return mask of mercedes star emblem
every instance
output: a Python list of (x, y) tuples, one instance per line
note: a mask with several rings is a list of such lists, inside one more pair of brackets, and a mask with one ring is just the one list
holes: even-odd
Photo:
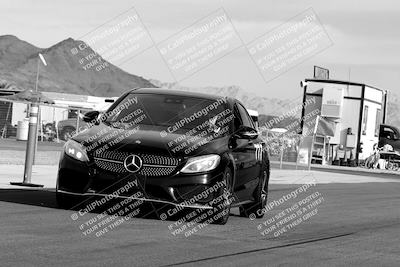
[(129, 155), (129, 156), (125, 158), (124, 162), (124, 166), (127, 171), (132, 173), (136, 173), (137, 172), (141, 169), (142, 165), (142, 159), (137, 155)]

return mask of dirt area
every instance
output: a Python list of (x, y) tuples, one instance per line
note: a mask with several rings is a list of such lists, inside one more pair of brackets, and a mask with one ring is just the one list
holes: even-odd
[[(25, 161), (26, 145), (26, 141), (18, 141), (14, 139), (0, 139), (0, 164), (12, 164), (23, 165)], [(35, 165), (57, 165), (59, 160), (60, 154), (64, 143), (44, 142), (39, 141), (37, 150), (36, 154)]]

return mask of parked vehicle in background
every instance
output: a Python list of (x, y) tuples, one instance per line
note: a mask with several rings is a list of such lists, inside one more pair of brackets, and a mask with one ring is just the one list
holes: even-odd
[[(77, 123), (77, 119), (75, 118), (71, 119), (68, 119), (59, 121), (57, 125), (58, 132), (59, 136), (59, 139), (66, 141), (70, 139), (76, 132)], [(83, 126), (87, 124), (80, 118), (79, 117), (78, 127), (82, 127)]]
[[(90, 126), (83, 120), (83, 116), (82, 109), (79, 109), (82, 111), (78, 114), (78, 109), (68, 109), (68, 119), (58, 121), (57, 126), (59, 139), (65, 141), (69, 140), (72, 136)], [(103, 112), (108, 109), (117, 98), (115, 97), (106, 99), (104, 102), (99, 103), (96, 107), (99, 112)], [(77, 121), (77, 117), (80, 119)]]
[(380, 126), (378, 147), (383, 147), (387, 144), (391, 145), (393, 147), (394, 151), (400, 152), (400, 132), (398, 128), (390, 125), (381, 124)]

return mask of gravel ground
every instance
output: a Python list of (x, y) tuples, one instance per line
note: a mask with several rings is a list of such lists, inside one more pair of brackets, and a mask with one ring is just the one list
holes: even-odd
[[(25, 151), (2, 150), (0, 150), (0, 151), (0, 164), (24, 165), (25, 159)], [(59, 160), (60, 155), (60, 151), (38, 151), (36, 155), (36, 160), (35, 164), (38, 165), (57, 165)]]
[[(24, 165), (26, 153), (26, 141), (17, 141), (14, 139), (0, 139), (0, 164)], [(35, 165), (57, 165), (60, 157), (60, 152), (62, 151), (63, 143), (45, 142), (40, 142), (39, 140), (36, 156)]]

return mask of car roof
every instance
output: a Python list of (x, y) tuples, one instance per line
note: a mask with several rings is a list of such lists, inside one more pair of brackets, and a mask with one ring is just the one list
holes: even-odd
[(223, 99), (227, 99), (227, 97), (223, 96), (193, 92), (177, 90), (173, 90), (165, 88), (140, 88), (138, 89), (134, 89), (130, 90), (130, 93), (141, 94), (145, 93), (148, 94), (159, 94), (168, 95), (183, 96), (199, 98), (207, 99), (211, 100), (215, 100), (223, 98)]

